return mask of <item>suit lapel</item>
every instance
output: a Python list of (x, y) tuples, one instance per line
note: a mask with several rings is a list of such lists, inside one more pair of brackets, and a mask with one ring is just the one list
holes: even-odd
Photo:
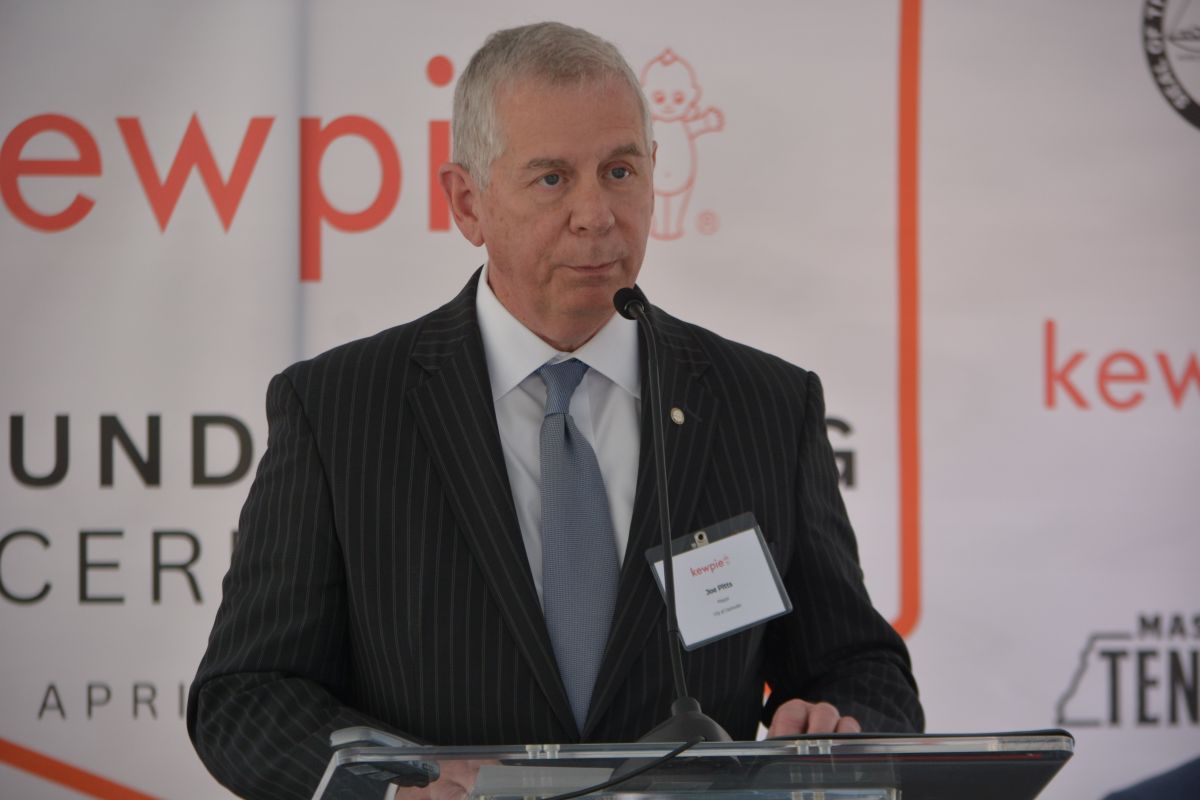
[[(644, 554), (660, 542), (658, 503), (654, 468), (648, 380), (643, 347), (642, 366), (642, 415), (637, 486), (629, 540), (621, 572), (617, 607), (583, 735), (585, 739), (611, 704), (633, 664), (645, 648), (662, 646), (650, 636), (666, 607)], [(682, 426), (664, 418), (672, 538), (686, 534), (700, 495), (717, 416), (718, 401), (700, 379), (708, 364), (685, 330), (672, 319), (654, 309), (653, 318), (657, 329), (664, 414), (677, 407), (685, 413)]]
[(411, 357), (430, 375), (427, 380), (410, 391), (408, 399), (442, 480), (460, 527), (512, 634), (565, 731), (575, 736), (577, 729), (559, 673), (532, 578), (513, 502), (498, 432), (487, 367), (474, 310), (478, 272), (461, 294), (429, 318)]

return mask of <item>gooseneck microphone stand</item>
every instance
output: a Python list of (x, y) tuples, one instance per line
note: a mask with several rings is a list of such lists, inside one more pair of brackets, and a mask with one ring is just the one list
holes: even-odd
[(649, 317), (649, 304), (643, 292), (635, 286), (618, 290), (614, 297), (614, 306), (623, 317), (636, 320), (641, 327), (647, 353), (652, 436), (659, 515), (659, 522), (664, 558), (664, 579), (668, 621), (668, 645), (675, 691), (670, 717), (639, 739), (640, 742), (686, 742), (696, 740), (722, 742), (732, 741), (730, 735), (717, 723), (702, 712), (699, 702), (688, 695), (682, 662), (675, 592), (663, 420), (662, 388), (654, 329)]

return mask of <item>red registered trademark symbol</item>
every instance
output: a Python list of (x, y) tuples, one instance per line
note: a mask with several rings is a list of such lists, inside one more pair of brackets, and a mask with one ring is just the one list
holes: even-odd
[(720, 225), (720, 219), (715, 211), (707, 210), (700, 213), (697, 218), (697, 228), (700, 233), (706, 235), (711, 235), (716, 233), (719, 229)]

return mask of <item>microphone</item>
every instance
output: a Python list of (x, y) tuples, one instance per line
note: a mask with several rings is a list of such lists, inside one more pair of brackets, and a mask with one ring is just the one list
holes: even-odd
[[(638, 286), (620, 288), (614, 295), (613, 302), (616, 309), (622, 316), (628, 319), (637, 319), (639, 313), (644, 315), (649, 304), (644, 293)], [(649, 323), (647, 319), (646, 324), (649, 330)]]
[(732, 738), (721, 726), (702, 712), (699, 702), (688, 695), (683, 669), (674, 580), (663, 421), (662, 384), (660, 375), (655, 332), (649, 316), (650, 305), (641, 289), (635, 286), (617, 290), (613, 299), (615, 308), (623, 317), (636, 320), (641, 328), (646, 346), (652, 433), (660, 528), (664, 558), (664, 581), (668, 620), (668, 645), (675, 691), (670, 717), (641, 738), (639, 742), (680, 742), (694, 740), (730, 742)]

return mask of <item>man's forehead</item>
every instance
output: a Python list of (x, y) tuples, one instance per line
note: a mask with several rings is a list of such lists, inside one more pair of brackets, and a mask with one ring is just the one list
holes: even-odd
[[(641, 107), (632, 87), (615, 77), (561, 83), (534, 78), (511, 81), (498, 91), (496, 99), (496, 118), (504, 154), (517, 170), (568, 166), (573, 162), (610, 159), (616, 157), (638, 158), (647, 156)], [(582, 102), (588, 111), (603, 109), (598, 126), (593, 115), (585, 113), (579, 119), (579, 111), (569, 108), (576, 101)]]
[(609, 74), (585, 75), (563, 79), (557, 79), (531, 74), (526, 75), (516, 75), (502, 80), (496, 85), (495, 96), (498, 104), (510, 98), (523, 95), (541, 96), (561, 92), (567, 93), (580, 92), (602, 92), (612, 89), (625, 89), (632, 92), (632, 87), (618, 76)]
[(532, 108), (553, 110), (554, 104), (572, 98), (584, 98), (590, 107), (604, 102), (610, 106), (615, 118), (628, 111), (640, 126), (642, 122), (642, 100), (640, 91), (618, 77), (600, 77), (566, 81), (554, 81), (532, 77), (509, 80), (497, 87), (495, 98), (495, 113), (499, 123), (516, 108), (527, 110)]

